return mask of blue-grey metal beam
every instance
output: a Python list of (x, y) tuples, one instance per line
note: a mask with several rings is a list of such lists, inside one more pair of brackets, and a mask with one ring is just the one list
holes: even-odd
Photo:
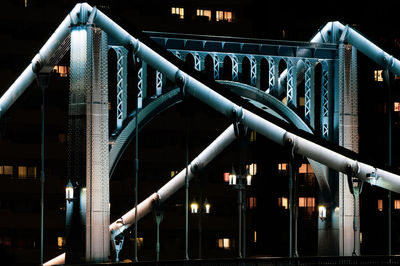
[[(136, 55), (151, 66), (165, 74), (167, 78), (180, 84), (185, 88), (186, 92), (197, 98), (224, 115), (230, 118), (234, 112), (238, 119), (245, 125), (261, 134), (280, 145), (286, 145), (287, 142), (292, 142), (297, 153), (324, 164), (333, 169), (345, 173), (352, 172), (356, 177), (387, 189), (400, 192), (400, 176), (394, 174), (384, 170), (376, 168), (366, 164), (361, 163), (306, 139), (295, 135), (249, 111), (239, 106), (211, 89), (204, 84), (185, 73), (176, 66), (163, 57), (159, 55), (153, 50), (145, 44), (136, 39), (124, 30), (100, 11), (97, 10), (94, 19), (95, 23), (120, 43), (132, 47)], [(371, 179), (370, 176), (376, 174), (377, 178)]]
[(341, 43), (346, 42), (354, 46), (361, 52), (379, 65), (389, 70), (396, 75), (400, 75), (400, 61), (389, 54), (373, 43), (357, 31), (351, 27), (347, 25), (346, 26), (341, 23), (337, 21), (328, 22), (328, 23), (314, 35), (310, 42), (315, 43)]

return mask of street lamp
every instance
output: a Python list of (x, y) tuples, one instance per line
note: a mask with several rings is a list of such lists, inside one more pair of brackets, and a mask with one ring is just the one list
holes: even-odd
[(191, 213), (193, 214), (197, 214), (198, 212), (199, 207), (198, 203), (194, 200), (190, 205), (191, 209)]
[(66, 187), (65, 186), (66, 194), (66, 199), (69, 203), (72, 199), (73, 201), (74, 195), (74, 188), (70, 180), (69, 181)]
[(191, 213), (197, 216), (198, 216), (198, 228), (199, 250), (199, 259), (203, 258), (202, 257), (202, 216), (205, 215), (210, 214), (211, 208), (211, 204), (207, 201), (209, 200), (205, 199), (204, 203), (199, 205), (195, 200), (193, 200), (190, 206), (191, 208)]
[(237, 178), (236, 173), (233, 167), (232, 166), (232, 171), (229, 176), (229, 185), (236, 185), (237, 182), (236, 181)]
[(210, 212), (211, 205), (210, 204), (207, 200), (206, 198), (204, 205), (206, 215), (207, 214), (211, 213)]
[(251, 186), (252, 176), (249, 174), (247, 174), (246, 179), (247, 186)]
[(319, 218), (322, 220), (320, 221), (324, 221), (326, 218), (326, 207), (322, 205), (320, 205), (319, 208)]
[(211, 209), (211, 205), (206, 198), (202, 206), (199, 206), (195, 199), (194, 199), (190, 205), (192, 215), (193, 214), (203, 214), (201, 213), (209, 214)]
[(229, 185), (238, 190), (238, 224), (239, 232), (238, 236), (239, 240), (238, 242), (239, 244), (238, 248), (239, 252), (239, 258), (245, 258), (246, 256), (246, 206), (245, 201), (246, 203), (246, 197), (245, 192), (246, 188), (251, 186), (252, 179), (252, 175), (248, 172), (244, 175), (237, 175), (233, 167), (232, 166), (232, 171), (229, 177)]

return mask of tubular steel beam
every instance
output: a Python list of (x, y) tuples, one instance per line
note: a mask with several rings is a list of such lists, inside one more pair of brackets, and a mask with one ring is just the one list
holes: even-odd
[[(230, 126), (202, 152), (191, 162), (188, 168), (188, 177), (190, 181), (194, 177), (195, 173), (201, 170), (230, 144), (236, 139), (233, 126)], [(139, 220), (149, 213), (150, 213), (153, 208), (155, 202), (163, 203), (176, 192), (185, 185), (186, 168), (185, 168), (156, 192), (140, 203), (137, 208), (137, 219)], [(135, 219), (135, 208), (131, 210), (109, 226), (110, 231), (113, 238), (121, 233), (132, 225)]]
[(328, 43), (326, 42), (337, 43), (346, 42), (352, 45), (379, 65), (389, 70), (395, 74), (400, 76), (400, 61), (387, 53), (380, 48), (354, 29), (347, 25), (346, 26), (341, 23), (337, 21), (329, 22), (320, 30), (314, 36), (314, 37), (309, 41), (313, 43), (322, 42)]
[[(169, 79), (182, 84), (187, 92), (226, 116), (231, 117), (234, 112), (243, 124), (258, 132), (278, 144), (283, 145), (290, 140), (294, 142), (295, 150), (298, 154), (302, 155), (326, 165), (331, 168), (340, 172), (347, 173), (350, 168), (356, 177), (387, 189), (400, 192), (400, 176), (391, 173), (357, 161), (303, 138), (295, 135), (249, 111), (240, 107), (182, 71), (180, 69), (158, 54), (146, 45), (130, 35), (102, 13), (98, 11), (94, 18), (95, 23), (117, 40), (133, 47), (137, 57), (145, 61), (154, 68), (162, 72)], [(375, 174), (378, 178), (371, 179), (370, 176)]]
[[(183, 85), (183, 87), (187, 92), (226, 116), (231, 118), (233, 113), (237, 120), (271, 140), (281, 145), (292, 145), (295, 152), (326, 165), (335, 170), (345, 173), (350, 173), (354, 176), (370, 183), (400, 193), (400, 176), (394, 174), (354, 160), (290, 132), (237, 105), (187, 74), (151, 49), (146, 45), (133, 37), (100, 11), (85, 4), (78, 4), (50, 38), (23, 73), (0, 99), (0, 117), (16, 100), (20, 96), (33, 80), (36, 73), (40, 71), (41, 67), (68, 34), (70, 24), (84, 23), (88, 19), (94, 23), (122, 45), (130, 49), (141, 59), (162, 73), (169, 79)], [(331, 36), (341, 36), (340, 41), (346, 41), (354, 46), (373, 60), (396, 74), (400, 75), (400, 61), (392, 57), (354, 30), (337, 22), (329, 22), (311, 41), (326, 40), (330, 30)], [(233, 127), (229, 127), (212, 145), (202, 152), (191, 164), (189, 174), (193, 176), (193, 172), (203, 167), (234, 139)], [(184, 178), (185, 174), (181, 172), (157, 192), (137, 206), (137, 219), (147, 214), (151, 209), (151, 203), (156, 200), (164, 201), (184, 185)], [(111, 224), (109, 230), (118, 230), (132, 222), (128, 216), (123, 216), (121, 221)]]
[[(78, 15), (81, 11), (82, 4), (77, 4), (72, 10), (65, 18), (56, 30), (40, 50), (29, 65), (1, 97), (0, 100), (0, 119), (3, 115), (22, 94), (26, 90), (36, 77), (36, 73), (39, 73), (46, 64), (53, 54), (64, 40), (66, 39), (70, 32), (70, 27), (77, 19)], [(46, 72), (50, 72), (52, 69), (46, 69)]]

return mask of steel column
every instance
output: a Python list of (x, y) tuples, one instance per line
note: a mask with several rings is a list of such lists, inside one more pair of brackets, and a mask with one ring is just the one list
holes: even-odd
[(85, 78), (91, 79), (91, 85), (89, 89), (86, 93), (86, 110), (87, 114), (86, 135), (87, 150), (86, 153), (86, 211), (86, 260), (89, 262), (105, 262), (108, 260), (110, 244), (110, 238), (108, 230), (108, 226), (110, 222), (109, 195), (109, 188), (108, 127), (108, 88), (107, 53), (108, 49), (107, 42), (107, 35), (98, 28), (88, 29), (88, 37), (93, 38), (92, 45), (92, 55), (88, 54), (86, 59), (91, 66), (92, 71), (90, 76)]
[(126, 118), (127, 114), (127, 60), (128, 50), (121, 46), (110, 46), (116, 52), (117, 58), (117, 111), (117, 128), (120, 128), (122, 125), (122, 121)]

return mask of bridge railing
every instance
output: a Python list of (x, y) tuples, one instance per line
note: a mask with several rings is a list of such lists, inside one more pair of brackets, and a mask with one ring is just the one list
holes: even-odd
[[(154, 261), (146, 261), (131, 263), (122, 262), (120, 263), (113, 263), (113, 265), (126, 265), (149, 266), (203, 266), (272, 266), (295, 265), (309, 266), (320, 265), (400, 265), (400, 256), (348, 256), (334, 257), (328, 256), (330, 257), (303, 257), (283, 258), (279, 257), (275, 258), (259, 258), (237, 259), (218, 259), (196, 260), (185, 260), (163, 261), (156, 262)], [(98, 265), (96, 264), (90, 264), (93, 265)], [(105, 265), (103, 264), (97, 264), (100, 265)]]

